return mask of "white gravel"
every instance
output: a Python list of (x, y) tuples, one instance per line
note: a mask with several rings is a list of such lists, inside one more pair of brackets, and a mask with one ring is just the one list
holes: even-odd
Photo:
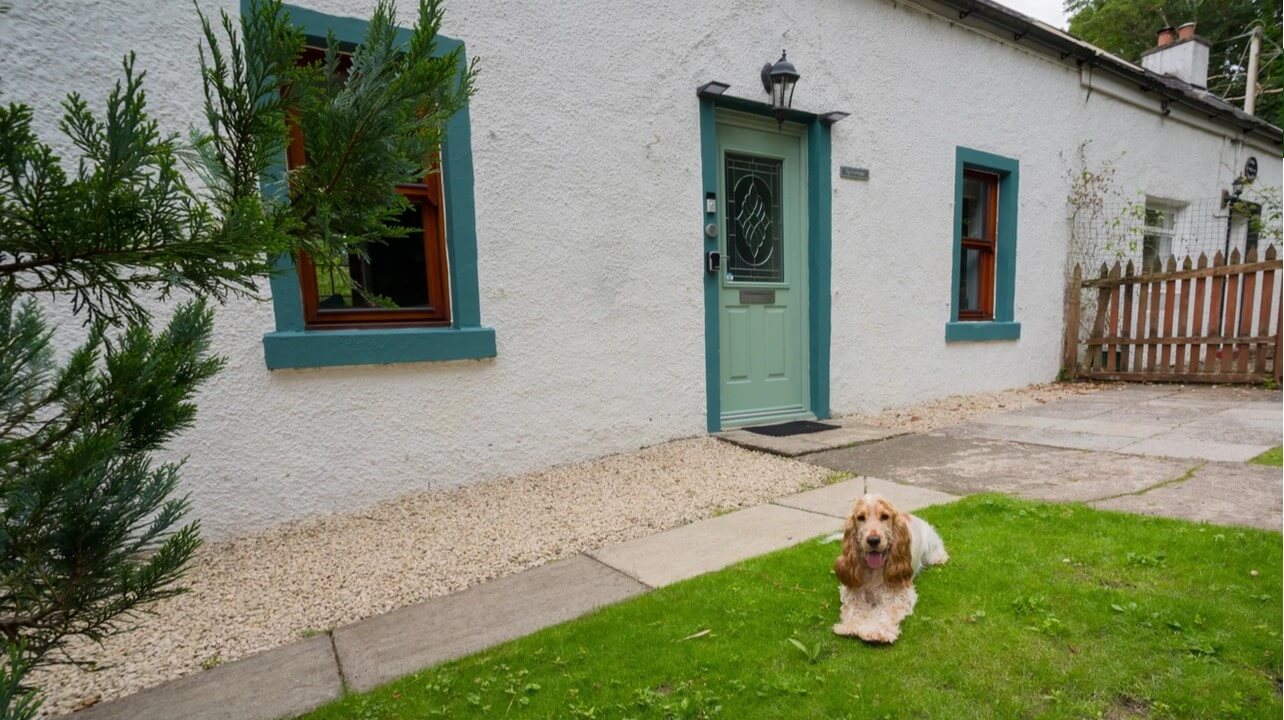
[(47, 690), (46, 711), (58, 714), (123, 695), (315, 633), (600, 546), (653, 533), (739, 507), (750, 506), (821, 483), (830, 471), (799, 462), (746, 450), (709, 438), (674, 441), (632, 453), (446, 491), (415, 495), (358, 513), (325, 517), (284, 525), (262, 534), (204, 547), (187, 577), (191, 592), (153, 607), (154, 615), (140, 617), (137, 629), (109, 639), (101, 648), (81, 645), (75, 653), (112, 666), (93, 673), (59, 666), (34, 681)]
[[(342, 625), (603, 545), (634, 538), (820, 485), (830, 471), (798, 461), (749, 451), (708, 437), (670, 442), (631, 453), (450, 490), (410, 496), (363, 511), (286, 524), (261, 534), (203, 547), (185, 579), (191, 592), (152, 607), (132, 631), (108, 639), (102, 646), (78, 644), (72, 654), (107, 666), (93, 673), (68, 666), (54, 667), (31, 679), (46, 690), (45, 714), (63, 714)], [(1055, 384), (980, 395), (956, 397), (854, 417), (874, 425), (911, 430), (930, 430), (986, 414), (1019, 409), (1097, 390), (1095, 386)]]

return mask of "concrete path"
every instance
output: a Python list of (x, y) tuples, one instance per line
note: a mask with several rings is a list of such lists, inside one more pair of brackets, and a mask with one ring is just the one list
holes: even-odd
[(1140, 386), (1123, 386), (1092, 394), (1072, 397), (1060, 402), (988, 417), (945, 430), (951, 436), (1004, 440), (1048, 446), (1147, 456), (1233, 462), (1244, 462), (1281, 443), (1281, 392), (1249, 387)]
[(601, 606), (838, 530), (855, 499), (868, 488), (908, 510), (957, 499), (948, 494), (876, 480), (851, 479), (640, 539), (604, 547), (587, 555), (577, 555), (349, 625), (311, 639), (274, 649), (73, 714), (74, 720), (264, 720), (294, 717), (343, 696), (344, 689), (362, 692), (432, 665), (458, 658), (580, 616)]
[(831, 468), (955, 494), (999, 492), (1048, 501), (1082, 501), (1101, 508), (1280, 530), (1283, 493), (1279, 468), (1250, 465), (1243, 462), (1281, 443), (1282, 412), (1280, 392), (1236, 387), (1125, 386), (1041, 406), (995, 415), (933, 433), (911, 435), (805, 456), (801, 459)]

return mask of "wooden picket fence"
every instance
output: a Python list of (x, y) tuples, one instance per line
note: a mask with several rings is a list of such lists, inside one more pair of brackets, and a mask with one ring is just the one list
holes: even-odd
[[(1193, 263), (1188, 256), (1180, 264), (1171, 256), (1163, 272), (1138, 274), (1130, 260), (1125, 267), (1101, 265), (1098, 278), (1084, 278), (1081, 266), (1075, 265), (1067, 296), (1064, 368), (1071, 377), (1112, 380), (1236, 383), (1254, 383), (1281, 379), (1281, 326), (1284, 322), (1284, 304), (1281, 300), (1282, 263), (1272, 245), (1259, 262), (1253, 249), (1241, 260), (1238, 249), (1232, 252), (1228, 263), (1218, 251), (1210, 265), (1204, 253)], [(1095, 313), (1086, 339), (1080, 329), (1082, 303), (1085, 298), (1095, 300)]]

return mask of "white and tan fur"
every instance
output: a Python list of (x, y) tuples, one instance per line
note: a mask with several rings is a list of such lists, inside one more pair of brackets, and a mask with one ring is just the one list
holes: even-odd
[(945, 564), (948, 558), (942, 539), (930, 525), (920, 518), (897, 511), (891, 503), (881, 497), (867, 494), (857, 500), (848, 516), (842, 535), (842, 550), (833, 567), (840, 582), (840, 621), (832, 627), (836, 634), (855, 636), (872, 643), (892, 643), (899, 637), (901, 621), (912, 613), (917, 599), (913, 578), (923, 567)]

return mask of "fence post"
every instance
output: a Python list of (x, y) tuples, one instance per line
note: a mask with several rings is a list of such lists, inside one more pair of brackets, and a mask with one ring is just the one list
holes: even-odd
[(1076, 262), (1066, 296), (1064, 345), (1063, 352), (1063, 373), (1066, 378), (1072, 381), (1078, 378), (1078, 344), (1082, 273), (1081, 266)]
[[(1274, 378), (1278, 389), (1284, 379), (1283, 368), (1284, 370), (1284, 341), (1284, 293), (1284, 283), (1282, 286), (1277, 311), (1277, 325), (1275, 337), (1274, 372)], [(1274, 260), (1276, 255), (1275, 248), (1273, 244), (1268, 250), (1267, 259)], [(1280, 271), (1281, 276), (1284, 276), (1284, 271)]]
[[(1257, 337), (1270, 341), (1270, 314), (1275, 288), (1275, 273), (1273, 268), (1269, 267), (1263, 271), (1262, 283), (1259, 289), (1260, 295)], [(1268, 362), (1268, 356), (1271, 348), (1269, 342), (1263, 342), (1257, 346), (1256, 363), (1254, 367), (1254, 373), (1264, 378), (1268, 376), (1269, 369)], [(1263, 260), (1275, 262), (1277, 255), (1275, 247), (1272, 243), (1266, 250)], [(1277, 349), (1276, 367), (1279, 367), (1278, 353)]]
[[(1257, 271), (1246, 268), (1242, 273), (1240, 292), (1238, 329), (1236, 333), (1239, 338), (1246, 339), (1252, 337), (1252, 329), (1254, 302), (1256, 298), (1256, 281)], [(1258, 348), (1252, 341), (1238, 345), (1235, 372), (1239, 374), (1244, 374), (1251, 371), (1250, 357), (1255, 356)], [(1257, 260), (1256, 248), (1250, 248), (1246, 251), (1243, 261), (1245, 265), (1253, 265)]]
[[(1085, 360), (1088, 370), (1101, 370), (1102, 365), (1100, 355), (1101, 344), (1100, 339), (1104, 337), (1103, 333), (1109, 302), (1110, 288), (1104, 284), (1099, 287), (1095, 320), (1087, 344), (1087, 356)], [(1104, 261), (1100, 269), (1100, 279), (1105, 280), (1110, 276), (1110, 270)]]
[(1141, 347), (1127, 342), (1133, 338), (1134, 302), (1136, 269), (1131, 258), (1125, 266), (1124, 275), (1124, 282), (1122, 287), (1123, 301), (1122, 321), (1119, 335), (1125, 339), (1125, 343), (1119, 347), (1120, 357), (1119, 368), (1120, 372), (1128, 372), (1131, 368), (1133, 354)]
[[(1188, 277), (1181, 281), (1180, 299), (1177, 305), (1177, 337), (1182, 341), (1177, 344), (1174, 351), (1174, 373), (1184, 373), (1187, 369), (1186, 358), (1188, 348), (1185, 341), (1188, 337), (1188, 316), (1190, 315), (1192, 279)], [(1183, 273), (1189, 273), (1192, 269), (1192, 262), (1189, 255), (1184, 258), (1181, 267)]]

